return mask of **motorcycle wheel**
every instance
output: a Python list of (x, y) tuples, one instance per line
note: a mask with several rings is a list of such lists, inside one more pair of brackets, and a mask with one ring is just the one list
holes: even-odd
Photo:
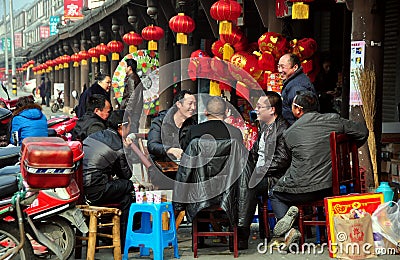
[(60, 108), (61, 110), (64, 106), (64, 102), (61, 102), (59, 106), (60, 106)]
[[(69, 259), (73, 252), (75, 245), (75, 233), (72, 227), (67, 221), (62, 218), (56, 217), (48, 219), (42, 221), (36, 225), (39, 230), (54, 241), (57, 244), (61, 247), (62, 251), (63, 259)], [(35, 255), (39, 258), (54, 259), (58, 258), (50, 251), (48, 251), (44, 253), (38, 253)]]
[(54, 113), (56, 113), (59, 109), (59, 105), (56, 103), (54, 103), (51, 107), (51, 111)]
[[(20, 236), (18, 226), (13, 223), (3, 222), (1, 222), (0, 235), (0, 259), (9, 249), (13, 248), (18, 245), (20, 240)], [(15, 255), (13, 259), (17, 259), (26, 260), (33, 259), (33, 250), (30, 243), (28, 238), (26, 236), (25, 240), (26, 238), (24, 245), (17, 255)]]

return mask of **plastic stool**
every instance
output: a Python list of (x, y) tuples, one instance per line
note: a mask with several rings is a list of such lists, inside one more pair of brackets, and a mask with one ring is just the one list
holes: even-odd
[[(162, 260), (164, 248), (170, 246), (174, 246), (174, 257), (179, 259), (177, 237), (173, 207), (171, 202), (163, 202), (159, 204), (142, 202), (142, 204), (136, 203), (131, 204), (127, 226), (126, 236), (123, 260), (128, 260), (128, 252), (130, 247), (140, 247), (140, 256), (150, 256), (149, 248), (152, 248), (153, 252), (153, 258)], [(141, 213), (141, 227), (137, 230), (133, 230), (133, 221), (135, 213)], [(169, 223), (169, 230), (163, 230), (162, 225), (162, 214), (168, 212), (170, 216)]]

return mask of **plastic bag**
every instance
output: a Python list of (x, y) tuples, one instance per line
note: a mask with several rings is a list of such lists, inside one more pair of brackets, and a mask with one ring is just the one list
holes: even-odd
[(376, 247), (385, 248), (397, 248), (397, 252), (398, 252), (400, 244), (400, 201), (398, 202), (391, 201), (382, 204), (373, 212), (372, 217), (372, 223), (375, 243)]

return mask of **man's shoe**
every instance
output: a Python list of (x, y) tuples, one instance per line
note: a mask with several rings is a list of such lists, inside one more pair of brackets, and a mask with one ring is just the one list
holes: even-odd
[(291, 206), (288, 210), (284, 217), (277, 222), (274, 228), (273, 232), (275, 236), (281, 236), (286, 233), (290, 230), (294, 222), (298, 215), (298, 208), (295, 206)]
[(291, 228), (287, 233), (285, 236), (285, 240), (279, 247), (280, 250), (283, 251), (288, 251), (293, 244), (298, 244), (299, 241), (301, 237), (301, 233), (296, 229), (295, 228)]
[[(244, 250), (248, 249), (248, 240), (239, 240), (238, 243), (238, 250)], [(232, 242), (229, 243), (229, 248), (232, 253), (234, 251), (233, 242), (233, 239), (228, 240)]]

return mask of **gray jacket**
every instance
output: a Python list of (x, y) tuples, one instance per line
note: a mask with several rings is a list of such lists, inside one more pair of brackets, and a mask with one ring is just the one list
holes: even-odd
[(338, 114), (322, 114), (315, 112), (310, 112), (305, 114), (294, 123), (283, 135), (285, 142), (292, 154), (292, 161), (290, 166), (284, 175), (278, 181), (273, 190), (278, 192), (299, 193), (305, 193), (312, 192), (332, 187), (332, 177), (329, 134), (333, 131), (340, 133), (346, 133), (360, 146), (368, 139), (368, 130), (365, 125), (341, 118)]

